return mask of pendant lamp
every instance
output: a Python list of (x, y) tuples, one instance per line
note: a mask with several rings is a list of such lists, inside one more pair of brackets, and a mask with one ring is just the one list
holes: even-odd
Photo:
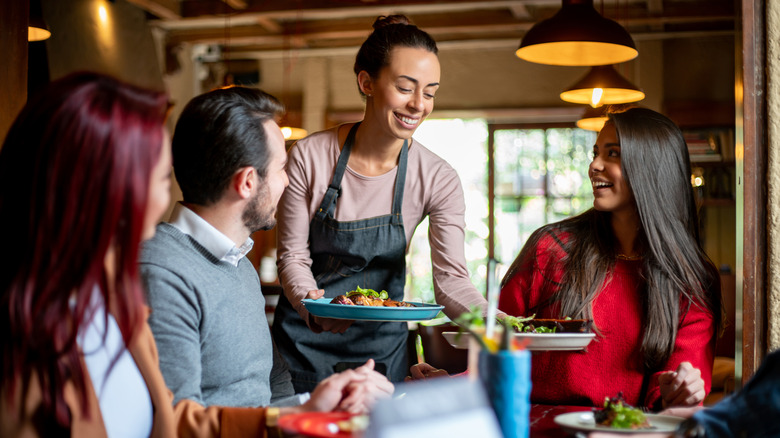
[(603, 66), (593, 66), (587, 74), (576, 83), (561, 93), (560, 98), (567, 102), (582, 104), (588, 104), (594, 107), (605, 105), (636, 102), (644, 99), (645, 93), (622, 76), (610, 65)]
[(576, 126), (582, 129), (599, 132), (608, 120), (608, 114), (612, 114), (627, 111), (625, 110), (640, 106), (632, 103), (626, 104), (604, 105), (597, 107), (586, 107), (582, 117), (576, 122)]
[(281, 130), (284, 137), (285, 141), (289, 141), (298, 140), (303, 138), (307, 136), (307, 131), (304, 129), (295, 127), (283, 126)]
[(608, 119), (606, 115), (606, 109), (609, 108), (605, 105), (597, 108), (587, 107), (584, 112), (582, 118), (576, 121), (576, 126), (581, 129), (599, 132), (601, 130)]
[(28, 42), (45, 40), (49, 38), (51, 33), (46, 23), (43, 18), (40, 3), (41, 2), (35, 0), (30, 2), (30, 14), (28, 20)]
[(516, 53), (519, 58), (535, 63), (565, 66), (589, 66), (621, 63), (635, 58), (638, 54), (634, 41), (626, 30), (616, 22), (600, 15), (593, 7), (593, 0), (562, 0), (562, 8), (551, 18), (537, 23), (525, 34)]

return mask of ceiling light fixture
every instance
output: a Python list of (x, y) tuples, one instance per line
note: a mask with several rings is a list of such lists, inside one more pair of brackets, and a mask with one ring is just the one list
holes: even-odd
[(576, 83), (561, 93), (560, 98), (567, 102), (582, 104), (588, 104), (595, 108), (604, 105), (618, 104), (636, 102), (645, 98), (644, 92), (621, 75), (610, 65), (593, 66), (587, 74)]
[(639, 55), (633, 40), (627, 31), (618, 23), (602, 16), (593, 8), (593, 0), (562, 0), (562, 7), (553, 17), (535, 24), (524, 36), (516, 53), (519, 58), (535, 63), (566, 66), (584, 66), (614, 64), (628, 61)]
[(285, 141), (292, 141), (301, 139), (307, 136), (308, 132), (304, 129), (295, 127), (284, 126), (280, 128), (284, 137)]
[(608, 119), (606, 115), (606, 110), (607, 106), (602, 106), (597, 108), (587, 107), (584, 112), (582, 118), (576, 121), (576, 126), (581, 129), (599, 132), (601, 130)]
[(47, 40), (52, 35), (47, 24), (44, 20), (42, 14), (40, 3), (39, 1), (31, 1), (28, 21), (28, 42)]

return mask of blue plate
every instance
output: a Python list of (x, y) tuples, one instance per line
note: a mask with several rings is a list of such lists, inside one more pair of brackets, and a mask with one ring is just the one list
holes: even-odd
[(302, 301), (307, 310), (312, 314), (319, 317), (324, 317), (338, 319), (354, 320), (377, 321), (421, 321), (433, 319), (445, 307), (437, 304), (413, 303), (414, 307), (390, 307), (356, 306), (337, 304), (330, 304), (331, 298), (321, 298), (316, 300), (308, 299), (303, 299)]

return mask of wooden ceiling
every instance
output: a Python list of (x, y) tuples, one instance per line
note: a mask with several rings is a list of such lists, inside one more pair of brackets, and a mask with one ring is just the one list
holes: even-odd
[[(352, 53), (370, 32), (373, 21), (379, 15), (404, 14), (436, 39), (441, 49), (516, 46), (524, 34), (536, 23), (551, 16), (561, 8), (561, 0), (499, 0), (493, 1), (455, 0), (127, 0), (148, 12), (152, 25), (164, 31), (168, 48), (184, 43), (203, 44), (219, 47), (219, 56), (228, 56), (233, 59), (277, 57), (294, 50), (300, 56), (325, 56), (342, 53)], [(616, 20), (628, 30), (636, 41), (655, 39), (681, 38), (734, 33), (738, 1), (734, 0), (594, 0), (594, 7), (606, 17)]]

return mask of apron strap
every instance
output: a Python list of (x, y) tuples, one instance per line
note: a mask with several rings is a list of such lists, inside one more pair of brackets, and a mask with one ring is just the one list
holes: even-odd
[(336, 201), (340, 193), (340, 184), (347, 166), (355, 136), (358, 128), (361, 122), (356, 122), (349, 132), (339, 157), (332, 180), (315, 215), (322, 220), (329, 213), (332, 217), (335, 212)]
[[(321, 219), (328, 215), (334, 216), (337, 199), (340, 195), (341, 191), (340, 186), (351, 152), (351, 148), (354, 143), (357, 130), (361, 122), (356, 122), (350, 130), (344, 144), (337, 163), (332, 180), (315, 215), (317, 217)], [(393, 224), (398, 224), (403, 222), (402, 215), (402, 206), (406, 175), (409, 140), (404, 140), (400, 155), (395, 184), (393, 203), (391, 211)]]
[(404, 193), (407, 166), (408, 150), (408, 140), (404, 140), (400, 155), (396, 178), (392, 210), (391, 209), (393, 218), (392, 221), (395, 224), (403, 224), (402, 211), (402, 205)]

